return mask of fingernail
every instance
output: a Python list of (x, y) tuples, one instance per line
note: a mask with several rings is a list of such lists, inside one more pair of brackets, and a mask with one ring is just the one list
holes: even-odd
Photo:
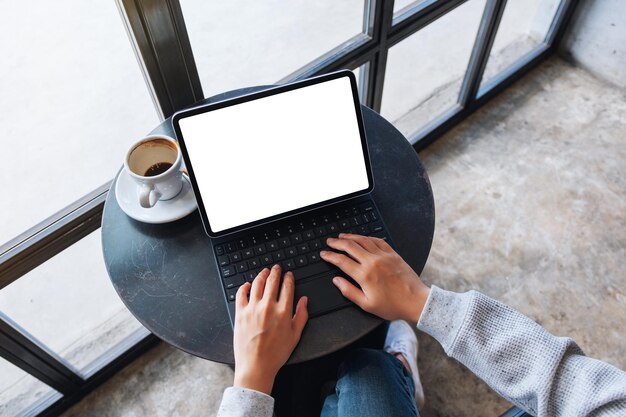
[(334, 277), (332, 280), (332, 282), (336, 285), (340, 284), (339, 283), (339, 279), (338, 277)]
[(327, 242), (334, 240), (334, 238), (330, 237), (332, 238), (327, 238)]
[(279, 268), (281, 266), (278, 264), (274, 264), (272, 268), (275, 269)]
[(322, 256), (322, 257), (326, 256), (328, 252), (326, 251), (320, 251), (320, 256)]
[(346, 233), (341, 233), (337, 236), (341, 237), (346, 235)]

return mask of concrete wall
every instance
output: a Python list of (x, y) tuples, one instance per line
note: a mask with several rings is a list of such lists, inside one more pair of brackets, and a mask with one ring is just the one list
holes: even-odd
[(621, 87), (626, 87), (626, 0), (583, 0), (579, 6), (569, 28), (561, 48), (563, 55), (598, 76)]

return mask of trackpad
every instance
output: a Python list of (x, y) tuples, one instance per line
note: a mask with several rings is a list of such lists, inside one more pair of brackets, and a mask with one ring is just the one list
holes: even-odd
[(301, 296), (306, 295), (308, 298), (308, 308), (309, 316), (311, 317), (340, 308), (341, 307), (352, 304), (349, 300), (344, 297), (336, 286), (332, 283), (332, 279), (336, 274), (330, 274), (302, 283), (296, 281), (294, 304), (294, 308)]

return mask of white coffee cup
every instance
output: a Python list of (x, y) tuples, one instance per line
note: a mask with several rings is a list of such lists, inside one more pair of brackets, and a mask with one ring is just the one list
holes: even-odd
[(126, 154), (125, 163), (125, 169), (137, 184), (137, 193), (140, 205), (145, 208), (153, 207), (160, 200), (170, 200), (179, 194), (183, 185), (183, 181), (181, 168), (182, 164), (182, 155), (177, 142), (168, 136), (160, 135), (151, 135), (142, 139), (133, 145)]

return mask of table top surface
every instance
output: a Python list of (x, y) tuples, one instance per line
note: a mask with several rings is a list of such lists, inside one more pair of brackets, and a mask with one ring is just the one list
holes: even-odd
[[(102, 244), (105, 264), (114, 288), (131, 313), (149, 330), (166, 342), (188, 353), (217, 362), (233, 364), (232, 330), (210, 241), (204, 230), (197, 210), (183, 219), (168, 224), (147, 224), (130, 219), (120, 208), (113, 192), (108, 192), (102, 220)], [(381, 116), (367, 107), (362, 107), (363, 115), (375, 185), (372, 194), (400, 254), (415, 271), (421, 274), (430, 250), (434, 229), (434, 203), (429, 179), (416, 153), (403, 135)], [(288, 363), (297, 363), (320, 357), (338, 350), (361, 338), (381, 324), (382, 320), (353, 306), (311, 319), (304, 330), (301, 341)], [(253, 87), (224, 93), (202, 101), (198, 104), (210, 103), (261, 90), (268, 87)], [(175, 137), (169, 117), (150, 133)]]

